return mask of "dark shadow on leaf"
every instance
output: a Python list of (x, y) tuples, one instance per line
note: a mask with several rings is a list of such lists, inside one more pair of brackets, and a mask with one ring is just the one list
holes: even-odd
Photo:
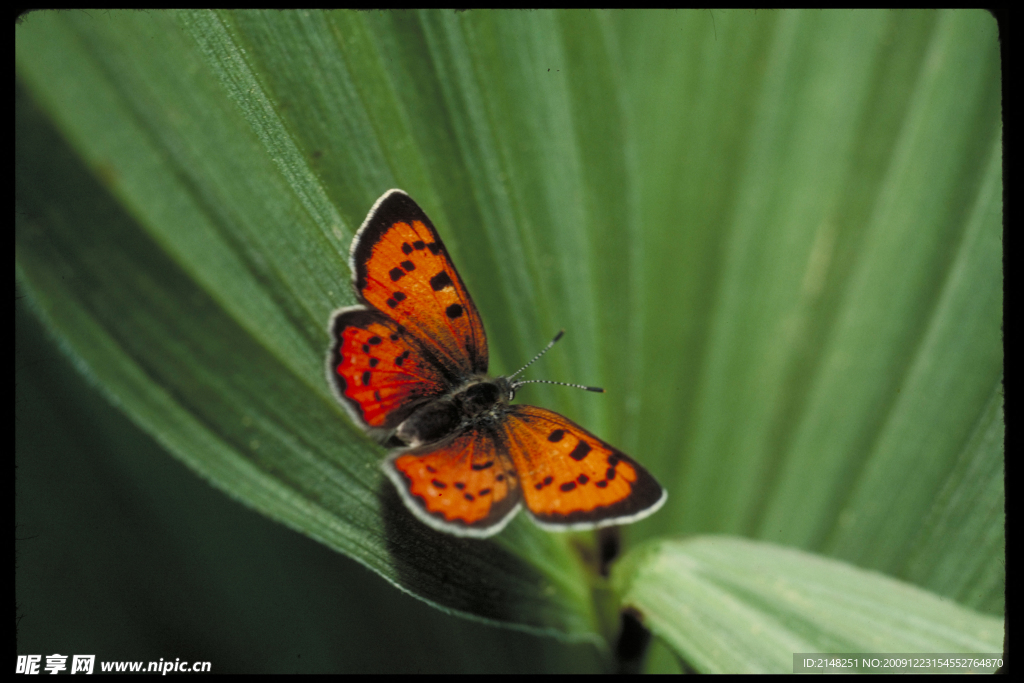
[(541, 599), (546, 578), (534, 568), (490, 539), (486, 540), (462, 538), (434, 530), (416, 519), (406, 507), (391, 482), (384, 479), (379, 488), (387, 547), (402, 584), (416, 595), (444, 607), (494, 621), (534, 624), (544, 623), (543, 614), (555, 606)]

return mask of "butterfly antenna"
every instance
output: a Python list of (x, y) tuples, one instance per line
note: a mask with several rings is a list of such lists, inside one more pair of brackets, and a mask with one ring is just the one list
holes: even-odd
[(547, 383), (571, 387), (599, 393), (604, 393), (605, 389), (598, 387), (594, 387), (578, 384), (547, 380), (522, 380), (513, 383), (513, 387), (517, 389), (521, 386), (528, 383)]
[(557, 342), (561, 339), (564, 334), (564, 329), (561, 329), (555, 336), (536, 356), (525, 365), (506, 379), (511, 380), (521, 373), (540, 358), (542, 356)]
[(534, 358), (521, 368), (507, 378), (511, 383), (513, 392), (521, 386), (528, 383), (546, 383), (572, 387), (594, 392), (604, 393), (604, 388), (594, 387), (572, 383), (561, 382), (549, 380), (523, 380), (512, 382), (513, 378), (521, 373), (541, 357), (557, 342), (561, 339), (564, 334), (564, 329), (559, 331), (551, 341)]

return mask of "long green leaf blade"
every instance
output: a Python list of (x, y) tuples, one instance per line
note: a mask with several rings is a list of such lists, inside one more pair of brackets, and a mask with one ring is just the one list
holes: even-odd
[(614, 578), (624, 604), (638, 610), (653, 633), (665, 641), (686, 664), (703, 673), (793, 673), (793, 653), (1000, 653), (1002, 649), (1002, 620), (973, 611), (911, 585), (837, 561), (778, 546), (736, 538), (712, 536), (654, 542), (634, 550), (616, 570)]

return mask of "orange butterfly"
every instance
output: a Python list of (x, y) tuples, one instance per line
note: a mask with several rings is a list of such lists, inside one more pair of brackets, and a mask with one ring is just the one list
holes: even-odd
[(548, 530), (586, 529), (632, 522), (650, 515), (665, 502), (667, 494), (648, 472), (626, 455), (559, 414), (543, 408), (509, 404), (523, 382), (489, 377), (487, 340), (481, 318), (434, 226), (419, 206), (402, 190), (389, 190), (374, 205), (351, 243), (350, 264), (358, 305), (334, 312), (329, 326), (332, 342), (327, 361), (328, 382), (355, 422), (395, 450), (383, 465), (410, 511), (432, 528), (455, 535), (483, 538), (499, 533), (524, 503), (536, 523)]

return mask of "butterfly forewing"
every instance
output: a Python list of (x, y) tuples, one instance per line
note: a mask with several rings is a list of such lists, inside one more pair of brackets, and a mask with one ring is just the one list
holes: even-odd
[(351, 255), (354, 284), (357, 294), (367, 305), (384, 313), (419, 339), (424, 346), (434, 350), (446, 369), (461, 378), (486, 372), (488, 363), (487, 343), (484, 328), (476, 308), (433, 225), (416, 203), (403, 192), (393, 189), (381, 198), (371, 211), (354, 239)]
[(583, 529), (635, 521), (655, 512), (665, 501), (665, 492), (653, 477), (632, 459), (568, 419), (552, 411), (534, 406), (510, 406), (503, 422), (509, 452), (519, 474), (525, 503), (533, 517), (543, 526), (559, 529)]
[(484, 427), (464, 431), (450, 439), (411, 451), (394, 454), (388, 459), (385, 470), (400, 492), (408, 507), (423, 521), (434, 528), (458, 535), (484, 537), (499, 532), (519, 508), (520, 486), (513, 462), (502, 447), (499, 433), (493, 428)]

